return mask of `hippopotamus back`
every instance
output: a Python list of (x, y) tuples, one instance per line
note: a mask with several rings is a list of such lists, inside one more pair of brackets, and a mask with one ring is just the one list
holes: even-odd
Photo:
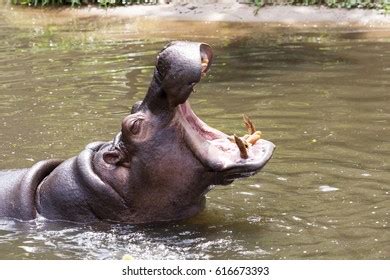
[(14, 218), (22, 220), (30, 220), (36, 218), (35, 195), (38, 186), (49, 173), (63, 161), (60, 160), (43, 160), (29, 168), (14, 170), (6, 170), (0, 171), (0, 216)]

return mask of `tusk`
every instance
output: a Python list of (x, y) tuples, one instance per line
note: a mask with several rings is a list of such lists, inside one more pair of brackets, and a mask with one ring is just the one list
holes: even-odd
[(203, 58), (201, 62), (202, 71), (201, 69), (202, 74), (205, 74), (205, 72), (209, 64), (209, 60), (207, 58)]
[(246, 140), (246, 141), (252, 145), (256, 144), (257, 141), (260, 140), (261, 136), (261, 131), (256, 131), (255, 133), (249, 136)]
[(248, 157), (247, 149), (246, 149), (245, 145), (241, 139), (235, 135), (234, 134), (234, 139), (236, 144), (238, 147), (240, 151), (240, 157), (244, 159), (247, 159)]
[(256, 131), (254, 124), (252, 122), (247, 115), (244, 114), (243, 116), (245, 127), (246, 127), (249, 134), (251, 135), (255, 133)]

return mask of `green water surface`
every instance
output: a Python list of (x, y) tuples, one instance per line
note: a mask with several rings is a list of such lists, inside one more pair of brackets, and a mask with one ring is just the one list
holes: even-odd
[(58, 224), (40, 219), (25, 223), (9, 220), (0, 220), (0, 259), (118, 259), (127, 253), (138, 259), (390, 259), (390, 29), (363, 27), (309, 27), (303, 28), (264, 24), (167, 22), (89, 17), (62, 17), (54, 11), (28, 10), (0, 5), (0, 169), (28, 167), (40, 160), (48, 158), (69, 158), (79, 153), (88, 143), (99, 140), (110, 141), (120, 128), (121, 121), (135, 102), (142, 99), (150, 81), (157, 52), (170, 40), (205, 41), (213, 46), (215, 58), (210, 74), (197, 86), (197, 91), (190, 99), (194, 111), (208, 124), (230, 134), (243, 134), (242, 113), (250, 115), (265, 139), (275, 142), (277, 149), (273, 158), (259, 174), (223, 187), (215, 187), (207, 196), (207, 207), (199, 216), (183, 222), (160, 225), (140, 226), (101, 224), (93, 225)]

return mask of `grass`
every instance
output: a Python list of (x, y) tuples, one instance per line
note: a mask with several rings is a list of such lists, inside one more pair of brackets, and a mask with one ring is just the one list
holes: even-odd
[(86, 5), (98, 5), (104, 7), (115, 6), (119, 6), (139, 4), (157, 4), (158, 0), (11, 0), (12, 4), (18, 5), (35, 6), (33, 7), (42, 6), (56, 6), (69, 5), (73, 7), (77, 6)]
[[(333, 8), (358, 8), (379, 9), (383, 9), (386, 13), (390, 13), (390, 0), (248, 0), (259, 8), (266, 5), (301, 5), (305, 6), (312, 5), (322, 5)], [(158, 0), (9, 0), (14, 4), (33, 6), (52, 6), (71, 5), (71, 7), (91, 4), (94, 5), (99, 5), (103, 7), (131, 5), (138, 4), (157, 4)]]
[(251, 0), (250, 2), (254, 3), (256, 6), (261, 7), (267, 5), (299, 5), (303, 6), (316, 5), (323, 5), (332, 8), (349, 8), (347, 9), (356, 8), (381, 9), (383, 9), (386, 11), (390, 11), (390, 0)]

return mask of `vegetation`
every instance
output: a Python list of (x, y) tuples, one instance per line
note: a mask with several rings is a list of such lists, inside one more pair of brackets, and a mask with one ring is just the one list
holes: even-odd
[[(311, 5), (324, 5), (333, 8), (368, 8), (383, 9), (387, 12), (390, 12), (390, 0), (247, 0), (253, 3), (258, 7), (261, 7), (267, 5), (302, 5), (306, 6)], [(51, 6), (67, 5), (76, 6), (93, 4), (105, 7), (111, 6), (141, 4), (157, 4), (159, 0), (9, 0), (14, 4), (33, 6), (44, 6), (53, 5)]]
[(250, 1), (259, 7), (267, 5), (300, 5), (304, 6), (313, 5), (322, 5), (327, 6), (333, 8), (369, 8), (382, 9), (390, 11), (390, 0), (252, 0)]
[(67, 5), (76, 6), (93, 4), (102, 6), (103, 7), (123, 5), (144, 4), (157, 4), (158, 0), (10, 0), (14, 4), (26, 5), (31, 6), (46, 6), (50, 5), (52, 6)]

